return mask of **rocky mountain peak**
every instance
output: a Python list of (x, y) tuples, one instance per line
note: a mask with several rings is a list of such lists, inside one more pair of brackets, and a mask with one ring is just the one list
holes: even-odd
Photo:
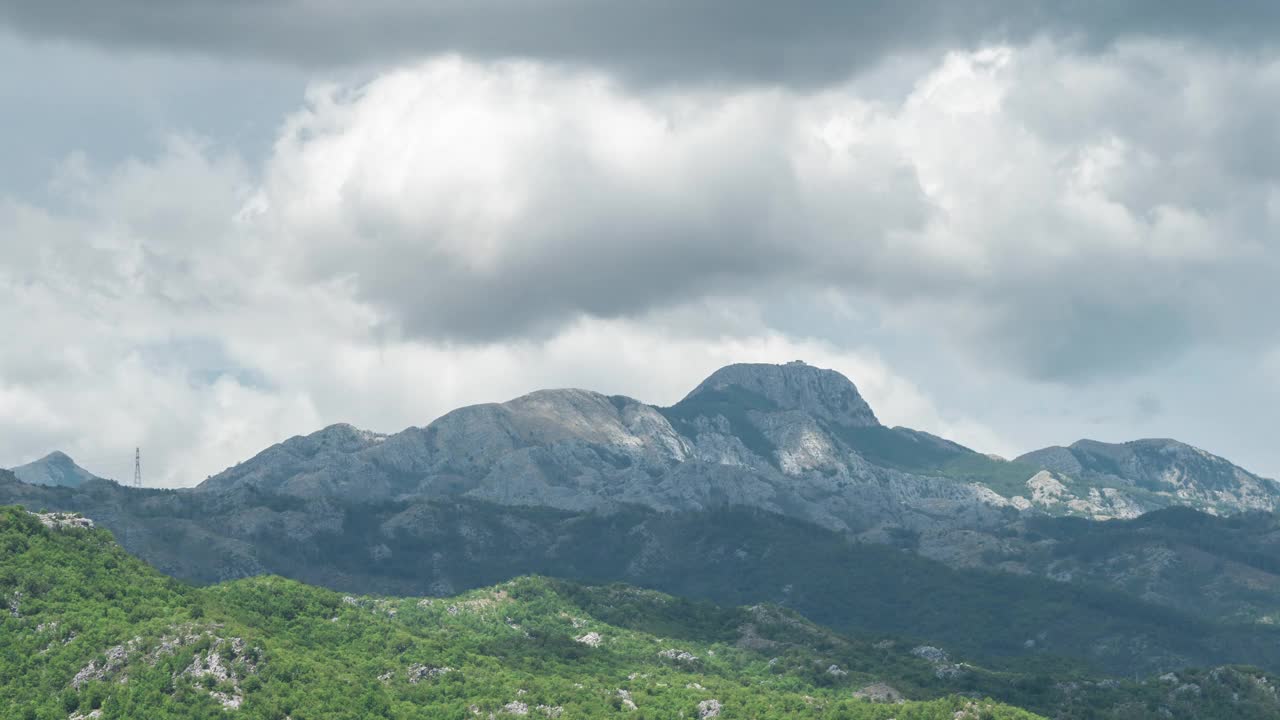
[(13, 474), (21, 481), (30, 484), (76, 487), (89, 480), (98, 477), (77, 465), (71, 457), (60, 451), (54, 451), (38, 460), (12, 469)]
[(328, 426), (306, 437), (309, 442), (348, 452), (357, 450), (379, 442), (386, 438), (383, 434), (361, 429), (347, 423), (336, 423)]
[(722, 393), (738, 388), (767, 401), (780, 410), (800, 410), (820, 419), (834, 422), (849, 427), (877, 427), (881, 424), (852, 381), (835, 370), (817, 368), (798, 360), (783, 364), (733, 364), (717, 370), (694, 389), (682, 402), (686, 402), (703, 396)]

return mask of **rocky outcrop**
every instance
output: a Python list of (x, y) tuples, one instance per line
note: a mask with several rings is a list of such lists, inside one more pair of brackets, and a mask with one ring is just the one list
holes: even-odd
[[(171, 627), (172, 633), (147, 646), (140, 637), (102, 651), (100, 658), (91, 661), (77, 672), (69, 683), (70, 688), (79, 689), (87, 682), (105, 680), (126, 682), (130, 670), (139, 667), (154, 667), (161, 657), (172, 655), (182, 648), (204, 641), (208, 648), (196, 652), (190, 664), (176, 674), (175, 678), (187, 681), (196, 689), (204, 689), (227, 710), (237, 710), (243, 702), (242, 680), (259, 672), (259, 648), (251, 647), (240, 637), (223, 638), (216, 633), (217, 627), (203, 629), (192, 626)], [(212, 689), (213, 684), (222, 689)]]
[(905, 702), (905, 698), (900, 692), (890, 685), (882, 682), (878, 682), (867, 686), (853, 693), (853, 698), (875, 703), (885, 703), (896, 704)]
[(416, 684), (426, 680), (438, 678), (453, 671), (451, 667), (443, 666), (439, 667), (430, 665), (416, 664), (410, 665), (406, 673), (407, 681), (411, 684)]
[(30, 513), (37, 518), (44, 527), (57, 530), (78, 529), (90, 529), (94, 528), (94, 522), (78, 513), (53, 512), (45, 513)]
[(953, 663), (946, 652), (933, 646), (917, 646), (911, 650), (911, 654), (928, 662), (933, 666), (935, 675), (938, 679), (953, 677), (964, 672), (967, 666), (962, 663)]
[(681, 664), (690, 665), (698, 662), (699, 658), (689, 652), (673, 648), (669, 648), (658, 653), (658, 657)]

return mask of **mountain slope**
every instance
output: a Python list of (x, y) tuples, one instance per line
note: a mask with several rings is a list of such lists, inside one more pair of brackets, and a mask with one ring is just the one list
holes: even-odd
[(1189, 613), (1236, 623), (1259, 623), (1270, 627), (1280, 623), (1280, 516), (1269, 513), (1249, 513), (1222, 518), (1186, 508), (1165, 508), (1131, 520), (1091, 521), (1078, 518), (1031, 517), (1012, 525), (966, 565), (1041, 576), (1063, 582), (1108, 587), (1131, 596)]
[(95, 475), (77, 465), (70, 457), (59, 451), (55, 451), (33, 462), (13, 468), (11, 472), (19, 479), (29, 484), (77, 487), (86, 481), (96, 479)]
[[(786, 611), (764, 606), (726, 610), (623, 586), (589, 588), (535, 578), (519, 579), (450, 599), (393, 598), (344, 595), (269, 576), (198, 589), (167, 579), (121, 552), (106, 533), (12, 508), (0, 508), (0, 593), (9, 608), (0, 618), (0, 709), (5, 717), (290, 718), (548, 717), (844, 718), (848, 720), (1031, 720), (1036, 716), (996, 702), (970, 699), (953, 693), (1005, 696), (1046, 708), (1056, 718), (1268, 718), (1280, 711), (1272, 677), (1243, 668), (1190, 671), (1147, 682), (1098, 681), (1072, 674), (1040, 678), (992, 671), (954, 660), (939, 648), (841, 637)], [(914, 700), (901, 704), (877, 704), (870, 697), (891, 701), (903, 695)]]
[[(363, 505), (326, 498), (303, 498), (245, 490), (239, 495), (133, 490), (101, 482), (76, 490), (0, 483), (0, 501), (64, 510), (90, 509), (93, 518), (115, 531), (125, 546), (166, 572), (201, 584), (271, 572), (346, 592), (447, 595), (533, 572), (595, 583), (621, 581), (728, 604), (778, 602), (833, 627), (851, 631), (899, 634), (937, 642), (994, 666), (1030, 666), (1049, 657), (1069, 659), (1120, 675), (1163, 672), (1185, 666), (1245, 662), (1280, 670), (1280, 630), (1252, 624), (1222, 624), (1221, 619), (1249, 623), (1280, 611), (1280, 600), (1268, 603), (1236, 579), (1238, 564), (1224, 557), (1220, 577), (1213, 563), (1196, 562), (1170, 586), (1185, 588), (1180, 594), (1147, 596), (1111, 565), (1061, 583), (1052, 571), (1060, 547), (1077, 554), (1080, 565), (1092, 566), (1064, 529), (1056, 541), (1042, 527), (990, 535), (992, 569), (1021, 562), (1016, 574), (953, 569), (911, 553), (927, 539), (906, 532), (886, 539), (900, 547), (852, 542), (840, 533), (749, 508), (663, 514), (635, 506), (606, 515), (492, 504), (468, 499), (398, 501)], [(1223, 535), (1223, 544), (1254, 544), (1264, 556), (1275, 552), (1257, 534)], [(930, 540), (951, 547), (974, 539), (968, 534)], [(1196, 586), (1206, 593), (1231, 590), (1212, 602), (1196, 601)], [(1249, 581), (1280, 583), (1280, 576), (1260, 572)], [(1108, 547), (1125, 548), (1124, 539), (1113, 537)]]
[[(918, 688), (912, 677), (930, 682), (930, 663), (903, 650), (877, 651), (864, 644), (839, 643), (838, 653), (822, 653), (804, 641), (827, 635), (798, 618), (766, 610), (723, 613), (624, 588), (609, 590), (664, 628), (664, 637), (600, 621), (572, 601), (582, 591), (536, 579), (518, 580), (447, 601), (346, 596), (275, 578), (259, 578), (197, 591), (168, 580), (126, 556), (99, 530), (51, 529), (23, 511), (0, 509), (0, 557), (6, 570), (0, 589), (10, 609), (0, 624), (0, 705), (6, 717), (199, 718), (204, 717), (387, 718), (464, 717), (479, 714), (593, 718), (642, 712), (655, 717), (886, 717), (885, 708), (850, 700), (851, 689), (884, 671), (905, 671), (903, 687), (933, 697), (942, 693), (941, 682)], [(991, 703), (955, 698), (896, 707), (902, 717), (947, 718), (973, 704), (992, 718), (1033, 718), (1029, 714)], [(751, 643), (785, 652), (785, 662), (771, 665), (759, 649), (738, 646), (732, 624), (751, 618)], [(851, 659), (875, 669), (850, 673), (831, 661)], [(838, 670), (813, 683), (823, 662)], [(119, 611), (121, 601), (132, 601), (128, 614)], [(789, 643), (778, 637), (790, 625)]]
[[(201, 492), (226, 492), (245, 487), (305, 497), (338, 497), (364, 502), (411, 497), (469, 497), (510, 505), (533, 505), (580, 511), (610, 511), (630, 503), (662, 511), (685, 511), (747, 505), (841, 530), (864, 532), (894, 528), (917, 531), (938, 527), (992, 530), (1022, 511), (1101, 517), (1130, 517), (1162, 506), (1191, 504), (1218, 513), (1277, 508), (1280, 488), (1211, 456), (1182, 454), (1163, 470), (1138, 463), (1139, 476), (1098, 474), (1099, 463), (1081, 464), (1074, 449), (1039, 450), (1009, 463), (924, 432), (882, 426), (853, 383), (838, 373), (796, 362), (783, 365), (737, 364), (716, 371), (673, 407), (659, 408), (629, 398), (573, 389), (540, 391), (503, 403), (462, 407), (425, 426), (383, 437), (341, 425), (281, 443), (201, 484)], [(1134, 451), (1132, 456), (1146, 459), (1160, 453)]]

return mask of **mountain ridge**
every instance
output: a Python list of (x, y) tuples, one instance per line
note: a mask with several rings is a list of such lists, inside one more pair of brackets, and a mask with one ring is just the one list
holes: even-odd
[(1018, 457), (1014, 461), (1032, 464), (1050, 473), (1067, 488), (1098, 489), (1105, 495), (1108, 489), (1124, 489), (1139, 502), (1160, 495), (1178, 498), (1169, 505), (1185, 505), (1220, 514), (1224, 505), (1236, 511), (1275, 510), (1280, 483), (1254, 474), (1225, 459), (1190, 444), (1169, 438), (1147, 438), (1114, 443), (1083, 439), (1066, 446), (1053, 446), (1030, 452)]
[(743, 504), (790, 515), (836, 529), (862, 531), (883, 525), (923, 526), (953, 516), (957, 526), (990, 527), (1008, 511), (1076, 515), (1095, 518), (1130, 517), (1171, 505), (1188, 505), (1220, 514), (1280, 508), (1280, 486), (1202, 451), (1169, 456), (1180, 471), (1177, 483), (1156, 481), (1174, 472), (1154, 465), (1161, 453), (1130, 453), (1146, 460), (1108, 474), (1091, 469), (1114, 451), (1081, 441), (1068, 448), (1043, 448), (1004, 462), (924, 431), (882, 425), (853, 382), (837, 372), (796, 361), (780, 365), (749, 363), (728, 365), (712, 373), (676, 404), (663, 408), (628, 397), (572, 388), (534, 391), (508, 401), (460, 407), (425, 425), (385, 436), (340, 424), (287, 440), (200, 483), (197, 492), (222, 492), (241, 484), (307, 497), (331, 495), (365, 500), (462, 495), (501, 503), (537, 505), (584, 511), (608, 511), (626, 503), (662, 510), (695, 510), (720, 504)]

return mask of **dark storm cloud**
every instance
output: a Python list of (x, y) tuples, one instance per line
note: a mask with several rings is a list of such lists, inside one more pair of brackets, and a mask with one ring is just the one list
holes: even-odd
[(259, 57), (302, 66), (319, 67), (392, 61), (426, 53), (457, 52), (476, 57), (526, 57), (591, 65), (644, 82), (727, 80), (813, 85), (845, 77), (850, 70), (892, 53), (971, 45), (988, 41), (1020, 41), (1038, 33), (1072, 36), (1089, 45), (1105, 45), (1121, 35), (1140, 34), (1177, 36), (1242, 46), (1272, 43), (1280, 26), (1280, 3), (1257, 0), (1211, 3), (1192, 0), (968, 0), (815, 0), (801, 3), (664, 0), (633, 2), (625, 0), (473, 0), (466, 2), (287, 0), (212, 2), (204, 0), (144, 0), (2, 0), (0, 19), (28, 33), (112, 46)]

